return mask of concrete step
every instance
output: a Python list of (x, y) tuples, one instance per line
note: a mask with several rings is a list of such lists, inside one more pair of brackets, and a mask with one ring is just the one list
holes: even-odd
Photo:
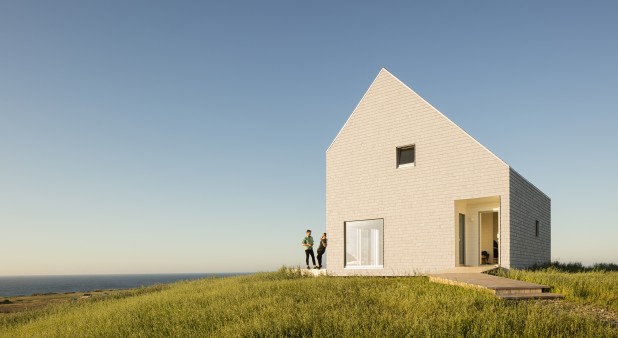
[(517, 300), (538, 299), (559, 299), (564, 298), (564, 295), (553, 293), (514, 293), (510, 294), (496, 295), (497, 298), (508, 300)]
[(536, 294), (543, 293), (543, 288), (493, 288), (489, 287), (489, 289), (494, 291), (494, 293), (498, 296), (502, 295), (517, 294)]

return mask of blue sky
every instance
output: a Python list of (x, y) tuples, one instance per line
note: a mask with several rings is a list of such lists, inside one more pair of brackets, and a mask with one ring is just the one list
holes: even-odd
[(269, 270), (302, 263), (304, 257), (299, 244), (307, 227), (321, 233), (325, 228), (325, 151), (382, 66), (389, 70), (552, 198), (552, 258), (565, 261), (618, 262), (617, 180), (618, 116), (618, 5), (612, 1), (578, 2), (433, 2), (410, 4), (406, 2), (227, 2), (223, 3), (146, 1), (50, 2), (17, 1), (0, 3), (0, 275), (180, 272), (222, 272)]

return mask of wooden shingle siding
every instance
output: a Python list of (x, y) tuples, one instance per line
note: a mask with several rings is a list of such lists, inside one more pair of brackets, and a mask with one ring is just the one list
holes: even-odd
[[(507, 165), (388, 72), (383, 68), (326, 153), (326, 189), (327, 231), (330, 237), (328, 253), (328, 272), (337, 275), (362, 274), (389, 275), (405, 275), (431, 272), (453, 267), (455, 262), (454, 200), (496, 196), (501, 196), (502, 251), (508, 253), (510, 200), (509, 187), (509, 169)], [(384, 218), (384, 270), (344, 270), (344, 221)], [(396, 169), (396, 147), (414, 145), (416, 150), (415, 166)], [(511, 255), (503, 258), (503, 264), (509, 264), (509, 257), (520, 259)]]

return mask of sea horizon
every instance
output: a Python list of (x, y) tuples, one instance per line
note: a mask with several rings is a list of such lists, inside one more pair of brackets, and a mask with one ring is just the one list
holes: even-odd
[(97, 290), (110, 290), (129, 289), (149, 286), (159, 284), (167, 284), (185, 280), (192, 280), (206, 278), (219, 278), (250, 274), (255, 272), (228, 272), (224, 273), (218, 272), (216, 273), (156, 273), (134, 274), (92, 274), (70, 275), (30, 275), (0, 276), (0, 297), (30, 296), (36, 294), (70, 293), (73, 292), (85, 292)]
[(129, 275), (133, 276), (142, 275), (177, 275), (206, 274), (245, 274), (256, 273), (254, 272), (155, 272), (151, 273), (95, 273), (63, 274), (43, 274), (21, 275), (0, 275), (0, 278), (11, 277), (49, 277), (76, 276), (98, 276), (105, 275), (103, 276), (118, 275)]

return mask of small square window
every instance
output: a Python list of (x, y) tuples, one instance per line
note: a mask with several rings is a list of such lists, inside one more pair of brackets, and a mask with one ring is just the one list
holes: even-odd
[(412, 146), (398, 147), (397, 150), (397, 168), (401, 167), (414, 166), (415, 164), (415, 147), (413, 144)]
[(537, 219), (535, 222), (535, 236), (538, 237), (539, 237), (539, 222)]

